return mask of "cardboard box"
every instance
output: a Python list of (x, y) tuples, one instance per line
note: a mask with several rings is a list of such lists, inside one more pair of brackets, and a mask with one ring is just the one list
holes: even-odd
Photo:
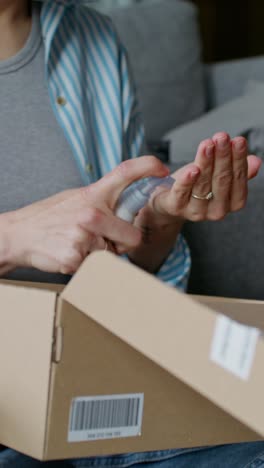
[(258, 330), (240, 325), (226, 318), (222, 314), (260, 329), (264, 329), (264, 304), (260, 302), (198, 297), (192, 298), (162, 284), (159, 280), (109, 253), (101, 252), (89, 256), (67, 286), (61, 287), (2, 282), (0, 286), (0, 360), (1, 364), (0, 407), (0, 443), (42, 460), (90, 456), (255, 440), (261, 439), (264, 434), (263, 400), (264, 384), (263, 373), (264, 343)]

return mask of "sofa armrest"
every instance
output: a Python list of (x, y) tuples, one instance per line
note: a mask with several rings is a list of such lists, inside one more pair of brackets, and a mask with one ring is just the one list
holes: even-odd
[(219, 106), (230, 100), (242, 95), (244, 92), (245, 87), (248, 81), (252, 80), (259, 81), (264, 81), (264, 56), (259, 57), (225, 62), (223, 62), (207, 65), (205, 65), (205, 73), (207, 97), (207, 102), (208, 110)]

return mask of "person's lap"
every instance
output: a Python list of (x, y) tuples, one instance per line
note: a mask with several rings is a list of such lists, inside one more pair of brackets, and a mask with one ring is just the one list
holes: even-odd
[(94, 468), (102, 468), (106, 467), (113, 468), (141, 468), (145, 467), (154, 468), (264, 468), (264, 442), (257, 442), (238, 444), (226, 445), (215, 447), (169, 451), (144, 454), (131, 454), (119, 456), (82, 459), (60, 461), (40, 462), (31, 458), (9, 449), (0, 452), (0, 468)]

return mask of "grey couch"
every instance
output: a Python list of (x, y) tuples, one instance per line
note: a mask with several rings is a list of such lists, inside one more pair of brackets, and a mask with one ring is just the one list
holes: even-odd
[[(158, 0), (149, 4), (110, 11), (110, 13), (120, 35), (128, 50), (136, 80), (146, 126), (148, 141), (170, 141), (170, 163), (172, 171), (183, 163), (188, 162), (194, 157), (197, 142), (201, 139), (209, 137), (214, 130), (224, 130), (230, 132), (232, 136), (243, 133), (251, 137), (252, 150), (264, 151), (262, 144), (262, 127), (264, 128), (264, 57), (204, 66), (200, 60), (201, 48), (197, 12), (194, 6), (188, 0)], [(263, 244), (264, 222), (264, 171), (262, 170), (258, 178), (250, 183), (250, 192), (247, 207), (239, 213), (230, 215), (223, 221), (215, 223), (187, 223), (184, 232), (191, 248), (193, 263), (189, 286), (190, 293), (247, 298), (264, 299), (264, 248)], [(254, 148), (254, 132), (257, 128), (258, 142)]]

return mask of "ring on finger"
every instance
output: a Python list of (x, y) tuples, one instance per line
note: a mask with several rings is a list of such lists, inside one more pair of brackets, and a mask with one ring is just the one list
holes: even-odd
[(104, 249), (104, 251), (107, 251), (117, 254), (117, 250), (114, 243), (111, 241), (105, 238), (104, 239), (105, 244)]
[(213, 197), (213, 192), (211, 191), (206, 194), (207, 195), (201, 196), (197, 195), (193, 193), (191, 195), (192, 198), (199, 200), (203, 200), (210, 201)]

